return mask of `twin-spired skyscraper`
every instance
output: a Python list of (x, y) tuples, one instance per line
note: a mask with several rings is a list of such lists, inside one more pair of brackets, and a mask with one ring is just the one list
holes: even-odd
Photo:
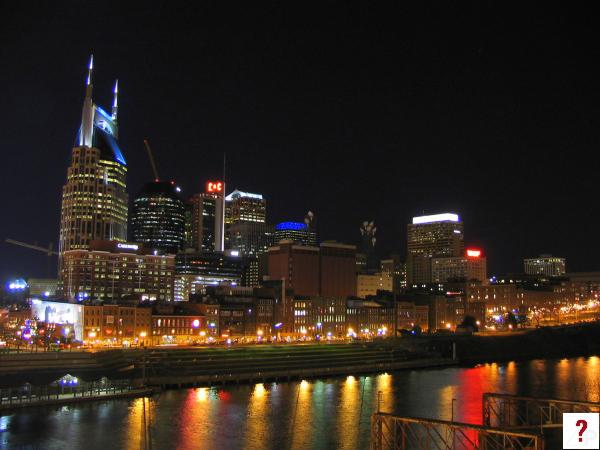
[(128, 196), (126, 186), (127, 165), (118, 143), (118, 80), (115, 84), (112, 110), (110, 114), (94, 103), (92, 96), (93, 90), (93, 55), (89, 64), (81, 123), (72, 152), (71, 163), (67, 171), (67, 181), (63, 187), (59, 243), (59, 251), (61, 255), (65, 251), (79, 249), (88, 249), (91, 240), (110, 240), (125, 242), (127, 238)]

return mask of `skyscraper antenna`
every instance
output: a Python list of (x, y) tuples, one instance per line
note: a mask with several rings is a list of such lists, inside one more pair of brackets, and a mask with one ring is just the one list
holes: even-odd
[(226, 181), (226, 152), (224, 152), (223, 157), (223, 182), (225, 185)]

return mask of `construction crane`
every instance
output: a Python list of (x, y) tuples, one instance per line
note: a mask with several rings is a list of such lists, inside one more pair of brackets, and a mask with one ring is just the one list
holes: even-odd
[(33, 250), (39, 251), (45, 253), (48, 257), (47, 274), (49, 278), (51, 273), (52, 256), (60, 255), (59, 253), (53, 250), (53, 243), (49, 243), (48, 247), (37, 246), (37, 243), (33, 244), (30, 244), (8, 238), (4, 240), (7, 243), (26, 248)]
[(159, 177), (157, 169), (155, 163), (152, 151), (151, 150), (148, 140), (144, 139), (144, 142), (148, 155), (152, 168), (156, 183), (160, 180)]
[(15, 245), (34, 250), (40, 251), (46, 253), (50, 257), (54, 255), (58, 255), (59, 253), (53, 250), (53, 243), (49, 243), (48, 247), (43, 247), (36, 244), (30, 244), (8, 238), (4, 242)]

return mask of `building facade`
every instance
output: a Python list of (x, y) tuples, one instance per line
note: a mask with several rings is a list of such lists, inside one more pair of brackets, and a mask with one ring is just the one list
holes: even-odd
[(316, 233), (307, 223), (297, 222), (282, 222), (275, 225), (274, 236), (274, 244), (276, 244), (282, 240), (290, 240), (299, 245), (312, 246), (317, 246), (317, 240)]
[(253, 222), (266, 223), (266, 201), (261, 194), (252, 193), (240, 191), (236, 189), (225, 197), (226, 205), (226, 223), (230, 224), (238, 222)]
[(208, 182), (206, 186), (206, 191), (202, 193), (198, 193), (194, 195), (188, 200), (186, 214), (186, 247), (200, 251), (211, 252), (224, 250), (225, 233), (224, 198), (224, 186), (222, 182)]
[(112, 241), (90, 241), (90, 250), (71, 250), (64, 252), (60, 275), (64, 296), (69, 299), (83, 300), (87, 299), (116, 300), (130, 298), (153, 301), (172, 301), (174, 293), (175, 255), (155, 255), (149, 250), (144, 248), (137, 244)]
[(485, 256), (482, 256), (481, 251), (477, 249), (467, 249), (465, 256), (457, 257), (432, 258), (431, 262), (432, 272), (432, 282), (437, 283), (442, 283), (454, 279), (475, 280), (487, 285), (487, 261)]
[(176, 255), (175, 260), (175, 293), (174, 297), (175, 301), (187, 301), (191, 295), (202, 293), (207, 286), (214, 286), (224, 284), (235, 286), (241, 285), (244, 270), (242, 258), (235, 256), (230, 256), (221, 252), (203, 252), (185, 251)]
[(542, 255), (536, 258), (530, 258), (524, 259), (524, 270), (526, 274), (533, 275), (538, 275), (550, 277), (560, 277), (565, 275), (566, 269), (565, 258), (555, 257), (548, 255)]
[(227, 248), (238, 252), (240, 256), (258, 256), (266, 252), (274, 243), (273, 227), (263, 222), (243, 222), (239, 221), (229, 225), (227, 232)]
[(394, 286), (394, 282), (393, 275), (388, 272), (380, 272), (372, 274), (357, 274), (357, 296), (363, 299), (369, 296), (373, 296), (377, 295), (377, 291), (386, 291), (393, 292)]
[(147, 248), (155, 250), (162, 254), (174, 254), (184, 247), (185, 206), (178, 193), (178, 189), (173, 182), (166, 182), (154, 181), (145, 185), (138, 194), (133, 203), (133, 210), (131, 221), (133, 240), (142, 244)]

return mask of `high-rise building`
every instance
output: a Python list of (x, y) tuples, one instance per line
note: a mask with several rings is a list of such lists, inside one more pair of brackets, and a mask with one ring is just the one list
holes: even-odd
[(295, 295), (306, 296), (318, 296), (320, 291), (319, 280), (320, 273), (319, 266), (319, 247), (297, 245), (291, 240), (283, 240), (273, 247), (269, 248), (268, 253), (268, 275), (271, 280), (284, 280), (285, 284), (285, 288), (289, 288), (293, 289)]
[(154, 255), (153, 251), (135, 243), (125, 243), (114, 241), (91, 241), (89, 250), (82, 249), (70, 250), (63, 253), (63, 262), (60, 275), (63, 288), (63, 295), (69, 299), (82, 300), (86, 299), (115, 300), (127, 299), (169, 301), (173, 301), (173, 286), (175, 263), (173, 255), (160, 256)]
[(343, 298), (356, 295), (356, 247), (335, 242), (324, 242), (317, 247), (297, 245), (292, 241), (284, 240), (268, 250), (268, 263), (269, 279), (274, 280), (284, 280), (287, 288), (292, 288), (295, 295), (314, 297), (315, 296)]
[(59, 253), (77, 249), (87, 249), (92, 240), (111, 240), (125, 242), (127, 238), (127, 226), (128, 196), (126, 188), (127, 165), (118, 143), (118, 124), (117, 120), (118, 102), (118, 85), (115, 83), (113, 106), (110, 114), (93, 102), (92, 96), (93, 86), (92, 82), (93, 58), (89, 65), (85, 97), (83, 107), (81, 125), (77, 134), (75, 146), (72, 150), (71, 162), (67, 172), (67, 179), (62, 192), (62, 199), (59, 244)]
[(210, 252), (224, 250), (224, 199), (223, 194), (225, 189), (223, 182), (208, 182), (206, 186), (205, 192), (196, 194), (190, 198), (187, 205), (185, 230), (187, 230), (186, 243), (187, 247), (200, 251)]
[(131, 221), (133, 240), (142, 244), (148, 248), (157, 250), (161, 253), (175, 253), (183, 247), (184, 235), (185, 206), (178, 193), (178, 189), (173, 182), (167, 182), (153, 181), (145, 185), (136, 197), (133, 203), (133, 210)]
[(380, 272), (383, 274), (387, 274), (392, 277), (392, 292), (397, 294), (400, 293), (401, 289), (406, 288), (407, 284), (406, 271), (406, 263), (401, 260), (399, 255), (393, 254), (389, 258), (381, 260), (380, 265)]
[(451, 280), (462, 279), (466, 281), (476, 280), (484, 284), (488, 283), (487, 274), (487, 265), (486, 258), (479, 249), (469, 248), (466, 251), (464, 256), (454, 257), (432, 258), (431, 262), (432, 270), (432, 282), (441, 283)]
[(344, 297), (355, 296), (357, 286), (355, 268), (356, 270), (356, 246), (344, 244), (332, 241), (327, 241), (320, 244), (320, 295), (324, 297)]
[(226, 223), (229, 224), (235, 223), (240, 221), (245, 222), (266, 222), (266, 201), (261, 194), (250, 193), (235, 190), (225, 197), (226, 205)]
[(530, 258), (524, 259), (524, 269), (526, 274), (535, 275), (542, 275), (550, 277), (557, 277), (564, 276), (566, 272), (565, 258), (558, 257), (554, 257), (551, 255), (541, 255), (536, 258)]
[(257, 256), (267, 251), (269, 247), (273, 245), (274, 239), (273, 227), (265, 223), (257, 222), (245, 222), (239, 221), (229, 225), (227, 233), (228, 249), (239, 252), (239, 255), (247, 257), (252, 256)]
[(457, 257), (463, 255), (464, 247), (463, 224), (460, 220), (458, 215), (451, 213), (445, 213), (427, 216), (414, 217), (412, 223), (408, 225), (407, 260), (407, 276), (409, 284), (428, 283), (432, 282), (431, 263), (432, 257)]
[(274, 237), (274, 242), (277, 243), (282, 240), (290, 240), (299, 245), (312, 246), (317, 246), (315, 231), (310, 228), (308, 224), (300, 222), (281, 222), (275, 226)]

